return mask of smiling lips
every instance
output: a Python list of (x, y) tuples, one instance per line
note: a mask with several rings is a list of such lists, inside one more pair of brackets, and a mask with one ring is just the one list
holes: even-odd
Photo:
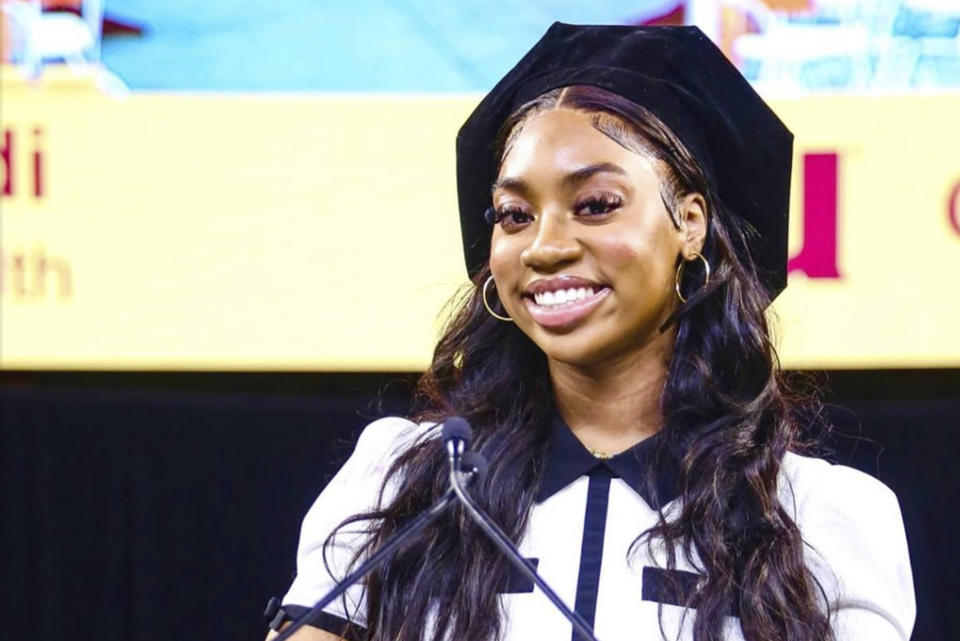
[(524, 292), (524, 303), (531, 316), (538, 324), (551, 329), (561, 329), (570, 327), (591, 313), (609, 293), (610, 289), (604, 285), (575, 276), (561, 276), (548, 279), (540, 279), (531, 283)]

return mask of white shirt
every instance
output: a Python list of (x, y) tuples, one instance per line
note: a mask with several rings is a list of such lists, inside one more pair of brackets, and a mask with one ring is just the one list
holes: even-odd
[[(658, 470), (656, 496), (647, 496), (641, 478), (653, 444), (649, 438), (626, 452), (605, 460), (594, 458), (557, 417), (551, 429), (551, 450), (543, 485), (518, 548), (559, 596), (593, 625), (598, 641), (659, 640), (658, 606), (662, 604), (664, 630), (668, 638), (692, 639), (692, 616), (666, 598), (661, 586), (666, 557), (654, 542), (628, 556), (628, 550), (640, 533), (657, 523), (656, 501), (662, 501), (667, 518), (678, 505), (675, 470)], [(885, 485), (861, 471), (788, 452), (782, 463), (779, 499), (797, 524), (807, 545), (806, 562), (826, 590), (837, 614), (833, 624), (838, 641), (909, 641), (916, 609), (905, 531), (897, 499)], [(297, 555), (297, 575), (283, 600), (284, 610), (295, 619), (317, 602), (335, 584), (331, 575), (343, 577), (360, 533), (339, 534), (324, 563), (322, 543), (343, 518), (374, 507), (387, 468), (396, 456), (432, 426), (390, 416), (371, 423), (364, 430), (351, 457), (321, 493), (303, 521)], [(572, 639), (572, 627), (539, 591), (517, 574), (501, 597), (505, 614), (503, 641)], [(348, 591), (346, 599), (334, 601), (312, 625), (342, 635), (348, 619), (360, 627), (366, 625), (362, 589), (357, 585)], [(726, 616), (725, 639), (743, 641), (738, 617)], [(693, 588), (698, 578), (694, 568), (677, 558), (679, 577)]]

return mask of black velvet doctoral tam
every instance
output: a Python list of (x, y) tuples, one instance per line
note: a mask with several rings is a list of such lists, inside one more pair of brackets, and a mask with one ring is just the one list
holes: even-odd
[(456, 141), (458, 193), (463, 245), (468, 273), (473, 277), (488, 261), (491, 227), (483, 216), (491, 204), (491, 185), (497, 176), (496, 135), (502, 124), (518, 107), (548, 90), (571, 85), (590, 85), (607, 89), (651, 110), (676, 134), (694, 156), (727, 208), (753, 228), (749, 246), (764, 285), (772, 300), (786, 285), (788, 214), (793, 135), (718, 48), (697, 27), (578, 26), (557, 22), (484, 98), (459, 131)]

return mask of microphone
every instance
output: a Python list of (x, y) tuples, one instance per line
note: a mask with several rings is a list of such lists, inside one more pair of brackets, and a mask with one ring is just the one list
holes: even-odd
[[(485, 473), (488, 467), (485, 459), (478, 452), (471, 452), (464, 455), (462, 460), (450, 453), (451, 464), (450, 479), (451, 487), (469, 515), (507, 558), (523, 575), (537, 586), (572, 625), (581, 638), (590, 641), (598, 641), (591, 628), (578, 613), (569, 609), (566, 605), (526, 559), (522, 555), (510, 539), (499, 527), (475, 502), (467, 492), (456, 464), (466, 461), (468, 456), (474, 462), (481, 461), (476, 469), (482, 469)], [(473, 434), (469, 426), (463, 419), (458, 419), (465, 425), (467, 435)], [(451, 442), (457, 437), (451, 434)], [(447, 452), (455, 451), (454, 447)], [(459, 425), (456, 429), (463, 430)]]
[(448, 460), (453, 471), (460, 472), (461, 458), (468, 449), (473, 439), (472, 431), (471, 427), (467, 421), (461, 417), (457, 416), (452, 416), (444, 422), (441, 435), (448, 455)]
[[(374, 553), (351, 573), (339, 582), (306, 613), (299, 617), (272, 639), (272, 641), (285, 641), (304, 625), (308, 623), (328, 605), (341, 595), (352, 585), (385, 562), (405, 541), (425, 527), (445, 510), (449, 505), (457, 500), (456, 492), (451, 488), (438, 501), (399, 530)], [(452, 417), (444, 423), (442, 430), (442, 438), (445, 444), (451, 464), (451, 473), (456, 476), (458, 484), (477, 482), (486, 472), (488, 468), (486, 461), (478, 454), (465, 451), (472, 439), (472, 431), (468, 423), (460, 417)]]
[(466, 472), (471, 475), (469, 479), (474, 485), (480, 482), (481, 479), (485, 477), (488, 472), (489, 467), (485, 458), (480, 454), (476, 452), (466, 452), (461, 459), (461, 467), (466, 468)]

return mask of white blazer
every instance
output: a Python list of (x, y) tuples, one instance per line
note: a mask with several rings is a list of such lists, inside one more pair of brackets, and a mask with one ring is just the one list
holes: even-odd
[[(674, 604), (664, 590), (665, 556), (656, 544), (644, 544), (630, 556), (628, 549), (640, 533), (657, 523), (656, 501), (661, 501), (668, 519), (678, 505), (675, 469), (657, 470), (657, 496), (647, 496), (642, 477), (656, 436), (610, 459), (594, 458), (557, 416), (551, 427), (551, 452), (541, 490), (519, 548), (563, 600), (593, 625), (599, 641), (659, 640), (658, 608), (662, 607), (664, 630), (668, 639), (692, 640), (693, 611)], [(907, 543), (898, 501), (892, 491), (873, 477), (846, 466), (832, 465), (824, 460), (787, 453), (781, 469), (780, 497), (807, 544), (806, 563), (826, 590), (836, 615), (833, 624), (838, 641), (908, 641), (914, 624), (916, 607)], [(317, 498), (304, 519), (297, 554), (297, 574), (282, 603), (287, 617), (297, 618), (331, 589), (335, 577), (343, 577), (359, 538), (358, 527), (338, 535), (324, 562), (323, 544), (329, 533), (347, 516), (373, 508), (387, 468), (401, 451), (436, 426), (388, 416), (365, 427), (351, 457)], [(517, 574), (501, 597), (505, 619), (503, 641), (571, 640), (573, 628), (535, 587)], [(348, 620), (362, 628), (366, 623), (362, 588), (355, 586), (311, 624), (337, 634), (344, 634)], [(679, 558), (675, 576), (692, 589), (700, 578), (695, 569)], [(733, 613), (726, 618), (725, 639), (743, 641), (738, 617)]]

